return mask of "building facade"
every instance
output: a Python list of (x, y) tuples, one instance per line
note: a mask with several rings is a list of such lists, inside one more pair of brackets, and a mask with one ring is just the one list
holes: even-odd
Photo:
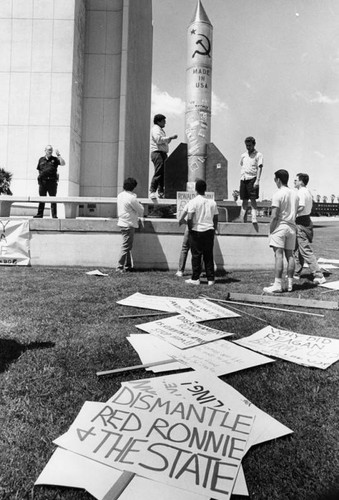
[(115, 196), (121, 190), (124, 177), (132, 176), (138, 179), (138, 194), (146, 196), (148, 185), (150, 110), (151, 104), (152, 47), (152, 0), (0, 0), (0, 165), (13, 173), (12, 190), (15, 195), (38, 195), (36, 165), (47, 143), (59, 149), (66, 162), (66, 167), (59, 167), (60, 178), (58, 192), (59, 196)]

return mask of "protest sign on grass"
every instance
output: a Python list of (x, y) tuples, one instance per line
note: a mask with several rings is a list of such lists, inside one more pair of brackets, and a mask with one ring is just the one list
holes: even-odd
[(158, 337), (175, 346), (181, 349), (185, 349), (197, 345), (233, 335), (234, 334), (230, 333), (208, 327), (195, 322), (183, 315), (178, 315), (155, 321), (136, 325), (137, 328)]
[[(157, 400), (153, 406), (142, 396), (136, 401), (126, 403), (124, 394), (118, 392), (109, 403), (86, 402), (67, 433), (57, 439), (55, 444), (69, 450), (118, 469), (130, 471), (157, 481), (220, 500), (224, 500), (230, 498), (243, 455), (244, 455), (254, 419), (250, 414), (212, 409), (182, 402), (178, 409), (178, 403), (171, 400)], [(165, 414), (159, 415), (157, 409), (159, 405), (166, 408)]]
[(305, 366), (314, 367), (322, 369), (326, 369), (332, 364), (339, 360), (339, 340), (333, 338), (308, 335), (282, 330), (268, 326), (250, 336), (234, 341), (238, 344), (258, 352), (276, 357)]

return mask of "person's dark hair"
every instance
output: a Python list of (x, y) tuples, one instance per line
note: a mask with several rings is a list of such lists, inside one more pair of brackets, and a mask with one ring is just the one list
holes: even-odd
[(123, 189), (129, 191), (133, 191), (137, 185), (137, 181), (133, 178), (130, 177), (125, 179), (123, 185)]
[(197, 179), (195, 185), (196, 192), (199, 194), (204, 195), (206, 191), (206, 186), (207, 188), (206, 182), (202, 179)]
[(275, 175), (275, 177), (281, 181), (283, 185), (287, 186), (289, 178), (289, 172), (283, 169), (279, 169), (281, 170), (277, 170), (274, 175)]
[(299, 181), (303, 182), (303, 183), (306, 187), (309, 181), (309, 175), (305, 173), (298, 173), (297, 176), (299, 180)]
[(256, 141), (254, 137), (250, 136), (249, 136), (247, 137), (246, 138), (244, 142), (246, 143), (248, 142), (253, 143), (254, 146), (256, 143)]
[(154, 114), (154, 118), (153, 120), (154, 124), (157, 124), (163, 120), (167, 118), (163, 115), (161, 114), (156, 114), (155, 116)]

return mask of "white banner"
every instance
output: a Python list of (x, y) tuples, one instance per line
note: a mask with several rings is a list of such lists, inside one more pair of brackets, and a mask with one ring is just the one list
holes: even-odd
[(29, 227), (29, 221), (5, 219), (0, 219), (0, 265), (22, 265), (20, 266), (30, 265)]

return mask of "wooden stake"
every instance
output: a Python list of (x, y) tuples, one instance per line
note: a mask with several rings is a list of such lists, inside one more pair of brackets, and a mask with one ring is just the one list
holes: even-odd
[(330, 309), (334, 310), (338, 310), (338, 301), (324, 301), (308, 299), (293, 298), (276, 296), (244, 294), (245, 293), (229, 293), (226, 298), (231, 301), (236, 300), (247, 302), (252, 302), (272, 304), (276, 304), (293, 306), (309, 308)]
[(230, 304), (235, 304), (264, 309), (294, 313), (306, 315), (308, 315), (320, 317), (324, 317), (324, 315), (320, 314), (296, 310), (280, 308), (276, 307), (264, 306), (242, 302), (231, 300), (226, 300), (216, 299), (205, 296), (203, 297), (205, 298), (212, 301), (220, 302)]
[(95, 374), (98, 376), (104, 376), (122, 372), (140, 369), (147, 368), (164, 364), (169, 364), (177, 361), (177, 360), (173, 358), (174, 359), (169, 359), (138, 365), (137, 365), (121, 368), (106, 371), (98, 372)]
[(106, 494), (103, 499), (104, 500), (117, 500), (135, 476), (135, 473), (126, 471), (124, 471), (119, 478), (110, 489)]
[(119, 320), (121, 318), (135, 318), (151, 316), (168, 315), (172, 314), (176, 314), (175, 311), (171, 312), (160, 312), (160, 311), (157, 313), (147, 313), (143, 314), (125, 315), (119, 316)]

